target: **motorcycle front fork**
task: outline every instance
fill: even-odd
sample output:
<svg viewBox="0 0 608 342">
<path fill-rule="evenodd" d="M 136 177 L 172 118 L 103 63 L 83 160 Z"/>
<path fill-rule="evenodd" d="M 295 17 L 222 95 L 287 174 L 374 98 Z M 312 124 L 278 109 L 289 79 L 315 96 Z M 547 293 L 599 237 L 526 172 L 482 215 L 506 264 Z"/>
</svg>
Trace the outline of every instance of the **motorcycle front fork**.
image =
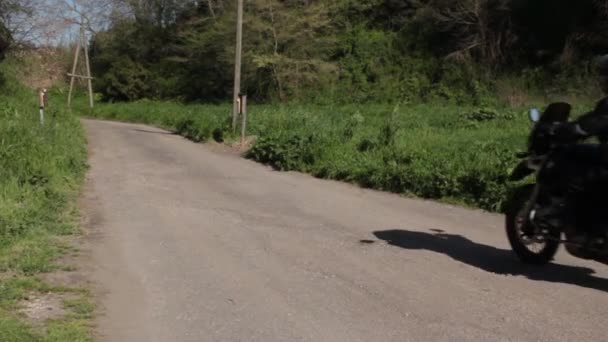
<svg viewBox="0 0 608 342">
<path fill-rule="evenodd" d="M 538 196 L 540 192 L 540 186 L 537 182 L 534 187 L 531 195 L 528 201 L 523 209 L 523 213 L 525 213 L 529 222 L 533 223 L 537 213 L 536 206 L 538 198 Z"/>
<path fill-rule="evenodd" d="M 546 201 L 551 202 L 544 206 L 539 208 L 538 204 L 540 196 L 540 184 L 537 183 L 534 188 L 529 200 L 524 208 L 523 213 L 527 213 L 527 219 L 529 223 L 524 233 L 530 237 L 540 237 L 549 235 L 551 229 L 556 229 L 560 226 L 559 213 L 559 201 L 555 199 L 545 199 Z"/>
</svg>

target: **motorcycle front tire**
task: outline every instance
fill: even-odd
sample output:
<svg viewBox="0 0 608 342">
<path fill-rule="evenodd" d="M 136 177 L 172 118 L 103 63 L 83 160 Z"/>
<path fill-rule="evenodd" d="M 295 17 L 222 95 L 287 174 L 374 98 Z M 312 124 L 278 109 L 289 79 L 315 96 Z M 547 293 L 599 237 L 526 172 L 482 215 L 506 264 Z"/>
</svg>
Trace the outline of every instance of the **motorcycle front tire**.
<svg viewBox="0 0 608 342">
<path fill-rule="evenodd" d="M 535 185 L 527 185 L 516 189 L 507 206 L 506 215 L 506 231 L 509 242 L 513 251 L 520 261 L 527 264 L 536 265 L 544 265 L 548 263 L 553 259 L 559 248 L 561 233 L 558 231 L 549 233 L 550 235 L 545 239 L 543 247 L 537 251 L 531 251 L 521 238 L 521 233 L 518 227 L 518 221 L 522 215 L 528 216 L 528 213 L 522 213 L 522 211 L 530 199 Z"/>
</svg>

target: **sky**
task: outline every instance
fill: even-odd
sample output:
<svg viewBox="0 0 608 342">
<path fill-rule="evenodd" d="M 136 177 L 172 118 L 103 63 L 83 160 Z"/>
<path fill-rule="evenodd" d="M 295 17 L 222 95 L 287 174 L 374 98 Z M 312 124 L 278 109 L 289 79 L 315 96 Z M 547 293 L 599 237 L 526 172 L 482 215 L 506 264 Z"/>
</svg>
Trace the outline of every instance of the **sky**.
<svg viewBox="0 0 608 342">
<path fill-rule="evenodd" d="M 106 24 L 111 5 L 110 0 L 18 0 L 24 7 L 33 9 L 33 16 L 25 11 L 12 13 L 8 19 L 7 24 L 17 42 L 38 45 L 64 45 L 75 41 L 78 37 L 79 30 L 80 12 L 88 15 L 92 21 L 90 25 L 94 31 L 99 31 Z M 92 36 L 92 31 L 87 29 L 87 37 Z"/>
</svg>

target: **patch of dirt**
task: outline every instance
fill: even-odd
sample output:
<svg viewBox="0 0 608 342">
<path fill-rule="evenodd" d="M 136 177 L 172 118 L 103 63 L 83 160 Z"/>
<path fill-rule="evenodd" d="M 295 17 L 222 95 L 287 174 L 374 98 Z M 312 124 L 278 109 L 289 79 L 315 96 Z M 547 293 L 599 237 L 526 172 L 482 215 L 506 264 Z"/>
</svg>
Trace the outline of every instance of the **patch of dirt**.
<svg viewBox="0 0 608 342">
<path fill-rule="evenodd" d="M 41 281 L 52 286 L 60 288 L 67 289 L 67 292 L 33 293 L 19 303 L 20 311 L 34 325 L 44 327 L 44 323 L 49 320 L 60 319 L 72 311 L 64 307 L 64 301 L 76 299 L 80 297 L 79 289 L 86 289 L 90 286 L 90 282 L 81 268 L 82 260 L 83 255 L 79 252 L 69 252 L 54 263 L 59 266 L 59 270 L 52 272 L 41 274 L 37 276 Z M 73 249 L 78 249 L 81 245 L 81 237 L 66 238 L 69 246 Z"/>
<path fill-rule="evenodd" d="M 22 301 L 20 304 L 21 309 L 19 311 L 25 315 L 30 321 L 37 325 L 41 325 L 48 320 L 53 319 L 59 319 L 66 315 L 68 312 L 63 305 L 64 300 L 69 299 L 67 294 L 63 294 L 48 293 L 46 294 L 38 294 L 32 295 L 27 299 Z"/>
<path fill-rule="evenodd" d="M 0 272 L 0 282 L 5 281 L 15 276 L 14 275 L 12 272 L 11 272 Z"/>
<path fill-rule="evenodd" d="M 89 282 L 86 276 L 77 270 L 73 271 L 58 271 L 45 274 L 40 277 L 43 281 L 54 286 L 60 287 L 71 288 L 76 288 L 86 286 Z"/>
<path fill-rule="evenodd" d="M 53 263 L 57 266 L 55 271 L 39 274 L 37 278 L 50 285 L 58 287 L 73 289 L 85 288 L 90 284 L 83 269 L 83 263 L 87 256 L 85 245 L 85 232 L 81 232 L 80 235 L 61 237 L 62 245 L 66 246 L 64 254 Z M 81 216 L 80 222 L 86 219 Z"/>
<path fill-rule="evenodd" d="M 247 137 L 244 144 L 241 144 L 240 139 L 234 142 L 228 142 L 220 143 L 213 141 L 206 142 L 205 145 L 213 151 L 235 155 L 243 156 L 253 145 L 257 137 L 250 136 L 252 137 Z"/>
<path fill-rule="evenodd" d="M 94 241 L 96 234 L 94 227 L 100 223 L 102 219 L 98 210 L 89 210 L 95 199 L 88 196 L 91 192 L 84 189 L 79 199 L 80 213 L 79 221 L 80 233 L 74 236 L 65 237 L 65 242 L 70 250 L 54 263 L 59 266 L 59 270 L 38 275 L 39 279 L 52 286 L 68 289 L 66 293 L 48 293 L 44 294 L 36 293 L 31 294 L 27 299 L 19 303 L 20 311 L 35 325 L 41 325 L 49 319 L 60 319 L 71 311 L 63 306 L 64 301 L 79 298 L 83 294 L 78 290 L 83 289 L 87 290 L 93 287 L 92 283 L 89 277 L 88 260 L 90 258 L 88 245 Z"/>
</svg>

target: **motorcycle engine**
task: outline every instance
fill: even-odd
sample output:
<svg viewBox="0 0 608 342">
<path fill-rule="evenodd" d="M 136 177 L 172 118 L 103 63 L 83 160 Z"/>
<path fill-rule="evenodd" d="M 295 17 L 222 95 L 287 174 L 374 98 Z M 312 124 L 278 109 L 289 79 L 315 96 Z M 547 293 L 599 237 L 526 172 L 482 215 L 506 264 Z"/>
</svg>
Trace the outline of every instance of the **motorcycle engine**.
<svg viewBox="0 0 608 342">
<path fill-rule="evenodd" d="M 567 241 L 564 246 L 568 252 L 574 256 L 582 259 L 593 260 L 605 258 L 608 251 L 608 240 L 605 238 L 599 241 L 597 237 L 590 238 L 587 234 L 577 234 L 571 231 L 565 233 Z"/>
</svg>

